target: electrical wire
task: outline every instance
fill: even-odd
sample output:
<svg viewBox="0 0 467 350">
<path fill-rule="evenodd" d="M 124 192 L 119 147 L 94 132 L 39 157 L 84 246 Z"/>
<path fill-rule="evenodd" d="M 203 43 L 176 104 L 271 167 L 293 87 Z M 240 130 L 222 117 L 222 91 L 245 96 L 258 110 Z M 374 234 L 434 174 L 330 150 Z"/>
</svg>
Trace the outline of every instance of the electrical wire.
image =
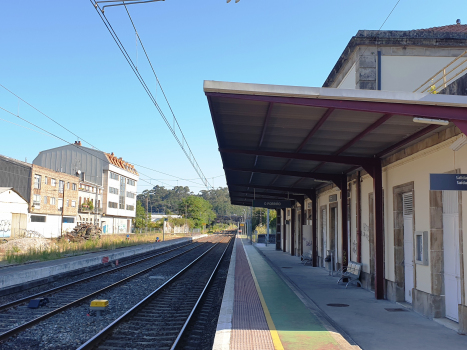
<svg viewBox="0 0 467 350">
<path fill-rule="evenodd" d="M 73 143 L 71 143 L 64 139 L 46 130 L 27 120 L 17 115 L 10 111 L 9 111 L 2 107 L 0 107 L 0 109 L 18 118 L 39 129 L 56 138 L 68 144 L 76 147 L 94 157 L 103 161 L 107 162 L 109 160 L 100 157 L 87 151 L 86 149 Z M 170 186 L 170 185 L 161 181 L 157 181 L 164 184 L 168 186 Z M 139 179 L 150 184 L 152 184 L 151 183 L 143 179 Z M 150 178 L 149 176 L 140 172 L 140 174 L 146 176 Z"/>
<path fill-rule="evenodd" d="M 377 46 L 377 42 L 376 41 L 379 34 L 382 28 L 396 8 L 401 0 L 398 0 L 386 18 L 378 30 L 375 36 L 375 43 Z M 362 59 L 361 58 L 365 53 L 368 47 L 366 47 L 362 54 L 359 56 L 358 60 Z"/>
<path fill-rule="evenodd" d="M 0 86 L 13 95 L 41 114 L 75 136 L 80 140 L 82 140 L 93 147 L 95 149 L 99 151 L 104 152 L 101 150 L 71 131 L 61 124 L 41 111 L 37 108 L 4 86 L 4 85 L 0 84 Z M 202 185 L 196 182 L 190 180 L 193 179 L 185 179 L 169 174 L 147 167 L 135 163 L 131 163 L 136 166 L 142 168 L 171 177 L 181 180 L 191 182 L 198 185 Z M 21 119 L 26 122 L 46 132 L 52 136 L 58 138 L 66 143 L 71 144 L 67 141 L 55 135 L 50 133 L 43 129 L 18 116 L 14 113 L 9 111 L 4 108 L 0 107 L 1 109 L 10 114 Z M 37 132 L 37 131 L 25 127 L 18 124 L 13 123 L 6 120 L 5 121 L 18 126 Z M 159 181 L 156 179 L 151 179 L 152 180 Z"/>
<path fill-rule="evenodd" d="M 212 187 L 207 180 L 198 163 L 176 119 L 174 113 L 173 116 L 182 135 L 182 142 L 178 137 L 175 130 L 173 128 L 154 97 L 125 48 L 111 24 L 96 1 L 97 0 L 90 0 L 90 1 L 121 52 L 132 70 L 141 84 L 161 116 L 172 134 L 194 169 L 197 173 L 199 177 L 207 188 Z M 147 58 L 155 75 L 155 72 L 145 50 L 144 50 Z M 143 47 L 142 41 L 137 35 L 142 46 Z M 188 152 L 184 145 L 186 144 L 188 148 Z M 173 111 L 169 103 L 169 108 Z M 133 25 L 135 30 L 136 27 Z"/>
</svg>

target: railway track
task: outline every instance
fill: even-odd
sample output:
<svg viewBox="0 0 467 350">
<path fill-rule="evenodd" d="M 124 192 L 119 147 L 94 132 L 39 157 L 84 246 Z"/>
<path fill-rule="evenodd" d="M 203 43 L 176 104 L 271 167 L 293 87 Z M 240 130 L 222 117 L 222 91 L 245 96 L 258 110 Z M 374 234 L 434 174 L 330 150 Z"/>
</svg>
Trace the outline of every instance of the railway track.
<svg viewBox="0 0 467 350">
<path fill-rule="evenodd" d="M 226 252 L 233 241 L 231 237 L 224 237 L 221 241 L 189 263 L 176 274 L 134 306 L 78 348 L 78 350 L 91 349 L 113 350 L 124 349 L 176 349 L 183 338 L 188 327 L 199 306 L 203 304 L 203 298 L 207 293 L 208 288 L 217 270 L 222 262 Z M 201 314 L 197 315 L 198 319 L 203 317 L 203 310 L 199 310 Z M 182 346 L 186 348 L 186 339 Z M 193 326 L 190 330 L 193 334 Z"/>
<path fill-rule="evenodd" d="M 205 241 L 186 244 L 175 248 L 166 250 L 111 270 L 102 272 L 86 278 L 24 298 L 22 298 L 0 306 L 0 341 L 4 341 L 17 334 L 57 314 L 65 311 L 73 307 L 81 304 L 92 297 L 127 283 L 139 276 L 146 274 L 152 270 L 163 265 L 172 260 L 186 256 L 189 260 L 193 256 L 197 256 L 202 252 L 208 249 Z M 36 309 L 28 309 L 25 304 L 30 300 L 39 297 L 48 297 L 50 301 L 47 306 Z M 215 240 L 221 239 L 216 236 Z"/>
</svg>

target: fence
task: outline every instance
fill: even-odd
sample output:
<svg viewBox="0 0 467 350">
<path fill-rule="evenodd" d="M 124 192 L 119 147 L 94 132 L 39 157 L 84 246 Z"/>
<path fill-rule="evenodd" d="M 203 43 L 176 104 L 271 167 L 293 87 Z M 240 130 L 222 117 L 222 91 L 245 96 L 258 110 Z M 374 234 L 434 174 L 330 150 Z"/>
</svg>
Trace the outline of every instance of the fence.
<svg viewBox="0 0 467 350">
<path fill-rule="evenodd" d="M 427 93 L 425 92 L 438 93 L 438 88 L 442 89 L 445 88 L 458 77 L 466 73 L 467 69 L 467 50 L 457 57 L 427 80 L 416 89 L 412 92 Z"/>
</svg>

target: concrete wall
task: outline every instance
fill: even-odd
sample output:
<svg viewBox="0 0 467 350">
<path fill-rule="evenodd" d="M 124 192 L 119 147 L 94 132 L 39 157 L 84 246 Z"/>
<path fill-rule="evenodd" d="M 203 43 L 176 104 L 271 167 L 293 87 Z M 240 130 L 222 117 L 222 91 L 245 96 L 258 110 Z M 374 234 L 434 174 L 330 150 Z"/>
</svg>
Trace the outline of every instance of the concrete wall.
<svg viewBox="0 0 467 350">
<path fill-rule="evenodd" d="M 32 230 L 38 232 L 46 238 L 55 238 L 61 236 L 61 215 L 50 215 L 52 214 L 47 215 L 32 213 L 28 214 L 28 230 Z M 31 215 L 37 215 L 46 217 L 46 222 L 31 222 Z M 63 223 L 63 231 L 69 231 L 73 229 L 76 225 L 76 223 L 68 223 L 70 224 Z"/>
<path fill-rule="evenodd" d="M 363 89 L 378 90 L 378 51 L 381 51 L 381 90 L 392 91 L 403 91 L 412 92 L 457 57 L 464 52 L 465 48 L 435 47 L 415 47 L 385 46 L 379 47 L 369 46 L 354 47 L 354 51 L 336 75 L 335 80 L 331 86 L 344 89 Z M 467 72 L 459 72 L 466 67 L 465 63 L 448 75 L 448 79 L 460 73 L 455 79 L 464 76 Z M 444 88 L 441 81 L 435 84 L 438 92 Z M 461 61 L 457 61 L 447 69 L 447 73 L 452 69 Z M 462 95 L 467 93 L 463 91 Z"/>
</svg>

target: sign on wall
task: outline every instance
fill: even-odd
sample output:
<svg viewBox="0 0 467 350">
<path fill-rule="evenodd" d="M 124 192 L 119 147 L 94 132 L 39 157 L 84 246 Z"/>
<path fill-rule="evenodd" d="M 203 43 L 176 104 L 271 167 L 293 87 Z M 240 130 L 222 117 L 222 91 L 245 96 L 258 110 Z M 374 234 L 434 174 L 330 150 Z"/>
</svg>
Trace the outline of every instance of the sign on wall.
<svg viewBox="0 0 467 350">
<path fill-rule="evenodd" d="M 289 200 L 253 200 L 253 203 L 252 203 L 254 207 L 260 207 L 273 209 L 280 208 L 288 208 L 292 206 L 292 202 Z"/>
<path fill-rule="evenodd" d="M 467 191 L 467 174 L 430 174 L 430 190 L 442 190 L 463 191 Z"/>
</svg>

